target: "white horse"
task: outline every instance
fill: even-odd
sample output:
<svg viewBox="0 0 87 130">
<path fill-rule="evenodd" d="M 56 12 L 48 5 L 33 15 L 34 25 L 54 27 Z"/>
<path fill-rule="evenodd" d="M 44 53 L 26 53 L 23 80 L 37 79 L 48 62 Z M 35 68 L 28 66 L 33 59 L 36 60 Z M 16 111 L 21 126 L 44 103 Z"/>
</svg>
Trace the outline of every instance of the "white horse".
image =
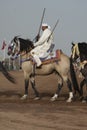
<svg viewBox="0 0 87 130">
<path fill-rule="evenodd" d="M 79 93 L 79 89 L 76 82 L 73 66 L 71 62 L 70 58 L 61 51 L 60 52 L 60 60 L 57 59 L 56 61 L 48 63 L 49 64 L 44 64 L 40 67 L 42 68 L 34 68 L 34 64 L 33 66 L 31 58 L 32 59 L 31 57 L 30 59 L 30 53 L 29 53 L 32 48 L 34 48 L 33 42 L 28 39 L 24 39 L 16 37 L 15 36 L 9 45 L 8 48 L 8 55 L 14 56 L 15 57 L 19 55 L 20 53 L 22 63 L 21 64 L 22 69 L 24 73 L 25 85 L 25 93 L 22 98 L 23 99 L 27 98 L 28 94 L 28 90 L 29 80 L 31 81 L 32 88 L 33 88 L 37 99 L 38 97 L 39 99 L 39 94 L 37 90 L 36 91 L 34 76 L 39 75 L 43 75 L 41 76 L 48 75 L 49 75 L 56 72 L 57 75 L 58 73 L 58 88 L 56 92 L 52 98 L 50 99 L 53 101 L 57 99 L 59 95 L 61 89 L 63 85 L 63 81 L 66 82 L 69 90 L 69 97 L 67 101 L 70 102 L 72 101 L 73 96 L 73 92 L 71 83 L 70 74 L 71 76 L 71 77 L 74 82 L 73 82 L 75 91 L 78 91 Z"/>
</svg>

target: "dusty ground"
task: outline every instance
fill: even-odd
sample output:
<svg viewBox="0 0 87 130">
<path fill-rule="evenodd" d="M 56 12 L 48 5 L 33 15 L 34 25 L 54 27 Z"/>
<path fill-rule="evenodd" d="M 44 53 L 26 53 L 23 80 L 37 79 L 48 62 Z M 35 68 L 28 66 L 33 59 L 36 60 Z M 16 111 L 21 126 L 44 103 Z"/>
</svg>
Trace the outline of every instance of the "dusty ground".
<svg viewBox="0 0 87 130">
<path fill-rule="evenodd" d="M 54 76 L 56 75 L 52 75 L 44 77 L 36 77 L 36 82 L 38 91 L 39 91 L 41 96 L 41 100 L 35 101 L 34 99 L 33 101 L 34 95 L 30 85 L 29 90 L 29 98 L 25 101 L 21 101 L 21 97 L 24 93 L 24 81 L 23 72 L 21 71 L 13 71 L 15 72 L 10 72 L 17 80 L 17 84 L 15 85 L 11 83 L 0 73 L 0 130 L 87 130 L 87 104 L 85 103 L 86 104 L 81 103 L 77 98 L 77 100 L 72 102 L 73 103 L 66 103 L 66 101 L 68 94 L 68 89 L 65 85 L 62 90 L 59 98 L 57 101 L 53 102 L 50 101 L 51 96 L 53 95 L 56 90 L 57 84 L 57 77 Z"/>
</svg>

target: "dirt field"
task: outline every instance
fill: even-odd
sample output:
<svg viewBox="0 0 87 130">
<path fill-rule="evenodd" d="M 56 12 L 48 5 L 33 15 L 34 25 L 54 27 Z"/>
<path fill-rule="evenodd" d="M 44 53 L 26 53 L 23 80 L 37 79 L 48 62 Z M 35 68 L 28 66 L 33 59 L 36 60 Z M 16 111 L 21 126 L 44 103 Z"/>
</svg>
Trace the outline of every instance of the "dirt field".
<svg viewBox="0 0 87 130">
<path fill-rule="evenodd" d="M 42 99 L 37 101 L 33 100 L 34 96 L 31 86 L 29 86 L 29 98 L 25 101 L 23 101 L 20 99 L 21 97 L 24 93 L 24 81 L 23 72 L 21 71 L 13 71 L 15 72 L 10 72 L 16 79 L 17 80 L 17 84 L 15 84 L 15 85 L 11 83 L 0 73 L 0 130 L 87 130 L 87 104 L 82 103 L 77 99 L 71 103 L 66 103 L 66 100 L 68 96 L 68 88 L 64 85 L 59 98 L 57 101 L 53 102 L 50 101 L 51 96 L 53 95 L 56 90 L 57 84 L 57 77 L 54 75 L 52 75 L 44 77 L 36 77 L 36 82 L 37 88 L 40 93 Z"/>
</svg>

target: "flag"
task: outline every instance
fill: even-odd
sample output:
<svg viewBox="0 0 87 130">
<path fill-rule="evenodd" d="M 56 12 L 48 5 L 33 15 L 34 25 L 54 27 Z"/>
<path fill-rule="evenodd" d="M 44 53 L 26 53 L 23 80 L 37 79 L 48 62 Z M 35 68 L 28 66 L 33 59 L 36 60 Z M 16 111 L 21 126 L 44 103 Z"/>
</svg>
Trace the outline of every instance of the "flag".
<svg viewBox="0 0 87 130">
<path fill-rule="evenodd" d="M 4 50 L 6 46 L 5 40 L 4 42 L 3 40 L 2 48 L 0 49 Z"/>
</svg>

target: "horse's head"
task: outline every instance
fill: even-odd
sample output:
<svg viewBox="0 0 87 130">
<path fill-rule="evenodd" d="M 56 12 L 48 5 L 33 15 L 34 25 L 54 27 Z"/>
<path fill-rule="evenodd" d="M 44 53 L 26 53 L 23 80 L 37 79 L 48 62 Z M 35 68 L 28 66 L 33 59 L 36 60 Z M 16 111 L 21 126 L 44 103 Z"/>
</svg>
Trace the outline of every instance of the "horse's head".
<svg viewBox="0 0 87 130">
<path fill-rule="evenodd" d="M 33 49 L 34 47 L 33 42 L 28 39 L 24 39 L 20 38 L 17 36 L 15 36 L 12 40 L 8 47 L 8 51 L 7 54 L 13 56 L 16 54 L 18 54 L 24 51 L 26 53 Z"/>
<path fill-rule="evenodd" d="M 72 53 L 71 56 L 73 61 L 75 62 L 80 56 L 79 47 L 78 49 L 78 44 L 72 43 L 72 48 L 71 49 Z"/>
<path fill-rule="evenodd" d="M 14 56 L 15 54 L 18 50 L 19 46 L 18 47 L 19 41 L 19 40 L 17 36 L 13 38 L 8 47 L 8 51 L 7 54 L 10 55 Z"/>
</svg>

